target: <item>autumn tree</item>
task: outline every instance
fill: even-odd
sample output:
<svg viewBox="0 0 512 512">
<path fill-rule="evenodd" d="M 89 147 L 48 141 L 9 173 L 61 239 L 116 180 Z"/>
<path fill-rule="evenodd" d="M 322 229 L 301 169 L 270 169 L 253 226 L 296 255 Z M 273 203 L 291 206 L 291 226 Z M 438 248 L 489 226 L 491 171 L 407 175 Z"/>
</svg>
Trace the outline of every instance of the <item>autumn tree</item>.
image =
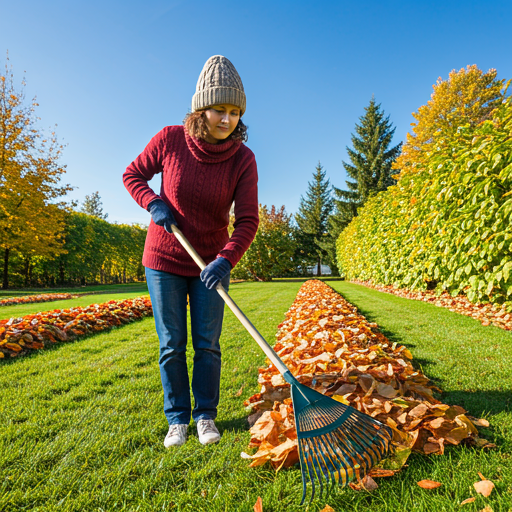
<svg viewBox="0 0 512 512">
<path fill-rule="evenodd" d="M 3 288 L 9 288 L 9 256 L 12 251 L 19 251 L 28 256 L 36 254 L 59 254 L 62 250 L 61 238 L 64 225 L 64 203 L 58 200 L 73 187 L 59 184 L 61 176 L 65 171 L 65 167 L 58 162 L 63 148 L 57 141 L 54 133 L 47 137 L 37 128 L 35 110 L 38 105 L 35 99 L 26 104 L 23 89 L 25 85 L 23 80 L 21 90 L 16 90 L 13 74 L 6 63 L 5 72 L 0 74 L 0 248 L 3 253 Z"/>
<path fill-rule="evenodd" d="M 407 133 L 407 139 L 401 154 L 393 164 L 393 169 L 406 173 L 424 165 L 432 151 L 442 151 L 443 135 L 450 139 L 460 126 L 466 125 L 475 126 L 489 117 L 491 113 L 502 101 L 505 96 L 510 80 L 506 85 L 504 79 L 497 79 L 497 71 L 493 68 L 485 73 L 474 64 L 458 71 L 452 70 L 449 74 L 448 80 L 443 80 L 440 76 L 433 86 L 433 92 L 427 104 L 420 107 L 417 112 L 412 114 L 417 122 L 411 123 L 412 133 Z"/>
<path fill-rule="evenodd" d="M 257 233 L 251 245 L 237 265 L 233 269 L 232 276 L 236 278 L 249 279 L 261 281 L 268 281 L 275 277 L 293 269 L 294 265 L 293 257 L 295 250 L 295 241 L 293 237 L 293 228 L 291 224 L 291 216 L 286 213 L 284 205 L 278 210 L 274 205 L 269 209 L 264 205 L 260 205 L 259 210 L 260 221 Z"/>
<path fill-rule="evenodd" d="M 329 236 L 327 223 L 333 207 L 330 182 L 326 177 L 326 172 L 319 162 L 314 172 L 312 182 L 308 182 L 308 189 L 305 197 L 301 196 L 299 210 L 295 216 L 295 220 L 299 228 L 298 238 L 299 240 L 299 247 L 304 253 L 304 258 L 313 257 L 316 261 L 319 277 L 321 274 L 321 261 L 327 254 L 322 245 Z"/>
<path fill-rule="evenodd" d="M 86 196 L 81 208 L 82 212 L 99 218 L 105 220 L 108 218 L 108 213 L 104 213 L 101 198 L 98 191 Z"/>
</svg>

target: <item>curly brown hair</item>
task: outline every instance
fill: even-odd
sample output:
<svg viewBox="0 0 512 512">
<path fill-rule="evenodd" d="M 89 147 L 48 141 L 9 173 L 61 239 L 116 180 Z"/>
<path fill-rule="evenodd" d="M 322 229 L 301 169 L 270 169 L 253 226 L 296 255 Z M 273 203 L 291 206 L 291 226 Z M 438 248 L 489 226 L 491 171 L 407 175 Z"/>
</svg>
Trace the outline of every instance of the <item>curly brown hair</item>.
<svg viewBox="0 0 512 512">
<path fill-rule="evenodd" d="M 196 138 L 205 140 L 209 133 L 206 122 L 205 114 L 205 110 L 199 110 L 194 112 L 189 112 L 183 120 L 184 125 L 190 135 Z M 246 142 L 248 140 L 247 127 L 240 118 L 235 129 L 225 140 L 233 140 L 242 142 Z"/>
</svg>

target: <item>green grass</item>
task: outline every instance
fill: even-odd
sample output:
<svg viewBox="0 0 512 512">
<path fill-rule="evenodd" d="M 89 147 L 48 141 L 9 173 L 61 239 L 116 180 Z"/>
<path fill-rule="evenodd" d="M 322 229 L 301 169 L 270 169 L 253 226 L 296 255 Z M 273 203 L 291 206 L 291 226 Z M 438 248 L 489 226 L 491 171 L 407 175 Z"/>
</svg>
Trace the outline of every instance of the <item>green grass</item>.
<svg viewBox="0 0 512 512">
<path fill-rule="evenodd" d="M 193 427 L 189 428 L 190 440 L 182 447 L 166 451 L 162 443 L 167 431 L 158 366 L 158 342 L 152 317 L 111 331 L 0 364 L 0 511 L 8 511 L 229 511 L 251 512 L 258 496 L 262 496 L 264 512 L 320 511 L 327 503 L 337 511 L 407 512 L 480 511 L 488 503 L 494 511 L 512 511 L 512 376 L 512 334 L 492 327 L 482 327 L 478 322 L 426 303 L 410 301 L 341 281 L 330 281 L 331 285 L 362 310 L 369 319 L 378 322 L 387 337 L 410 346 L 417 365 L 445 391 L 441 400 L 462 405 L 473 415 L 487 417 L 492 425 L 481 434 L 499 446 L 490 453 L 466 447 L 449 447 L 444 456 L 411 455 L 406 468 L 392 478 L 378 480 L 380 488 L 371 494 L 343 489 L 327 499 L 317 499 L 308 507 L 300 507 L 301 479 L 298 467 L 275 473 L 270 467 L 250 468 L 239 452 L 247 450 L 249 435 L 243 400 L 258 390 L 256 369 L 264 363 L 264 355 L 230 311 L 226 310 L 222 339 L 223 367 L 218 424 L 223 436 L 219 445 L 200 446 Z M 271 345 L 278 325 L 294 299 L 301 282 L 287 281 L 270 283 L 239 283 L 231 285 L 231 295 Z M 461 500 L 476 495 L 471 485 L 478 480 L 478 470 L 497 485 L 489 498 L 478 497 L 475 503 L 459 507 Z M 433 479 L 444 483 L 441 488 L 428 492 L 415 485 L 420 479 Z M 98 296 L 89 296 L 90 302 L 99 302 Z M 243 387 L 239 398 L 235 393 Z"/>
</svg>

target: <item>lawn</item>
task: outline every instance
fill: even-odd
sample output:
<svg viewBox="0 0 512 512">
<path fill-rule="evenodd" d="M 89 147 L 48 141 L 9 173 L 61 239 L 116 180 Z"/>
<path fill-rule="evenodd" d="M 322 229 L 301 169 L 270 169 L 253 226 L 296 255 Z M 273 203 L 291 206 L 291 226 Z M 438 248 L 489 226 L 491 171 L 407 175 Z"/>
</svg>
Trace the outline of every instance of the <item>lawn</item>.
<svg viewBox="0 0 512 512">
<path fill-rule="evenodd" d="M 428 304 L 392 296 L 341 281 L 326 281 L 353 303 L 391 339 L 407 345 L 415 357 L 416 364 L 444 390 L 441 400 L 462 405 L 474 416 L 485 416 L 492 425 L 481 434 L 498 445 L 498 449 L 487 452 L 465 447 L 449 447 L 443 457 L 412 455 L 406 468 L 392 478 L 379 480 L 380 488 L 371 494 L 344 489 L 326 499 L 317 499 L 308 507 L 299 506 L 301 491 L 300 471 L 295 467 L 276 473 L 269 467 L 251 468 L 240 456 L 250 440 L 243 400 L 257 391 L 257 368 L 265 362 L 262 352 L 227 308 L 222 335 L 223 369 L 218 425 L 223 437 L 219 445 L 201 446 L 191 425 L 189 440 L 183 447 L 166 451 L 162 444 L 167 428 L 162 409 L 162 393 L 158 368 L 158 342 L 152 318 L 0 364 L 0 388 L 3 392 L 0 404 L 0 511 L 63 511 L 251 511 L 259 495 L 263 500 L 263 511 L 320 511 L 327 503 L 336 511 L 425 511 L 481 511 L 487 504 L 495 511 L 512 511 L 512 376 L 512 334 Z M 231 295 L 271 345 L 277 328 L 302 283 L 293 280 L 270 283 L 232 283 Z M 105 301 L 96 295 L 68 301 L 6 307 L 0 309 L 0 317 L 15 316 L 43 310 Z M 476 494 L 471 485 L 478 480 L 478 470 L 497 485 L 489 498 L 478 497 L 474 503 L 460 507 L 459 502 Z M 441 488 L 427 492 L 415 484 L 424 478 L 443 482 Z M 112 298 L 132 297 L 133 288 Z"/>
</svg>

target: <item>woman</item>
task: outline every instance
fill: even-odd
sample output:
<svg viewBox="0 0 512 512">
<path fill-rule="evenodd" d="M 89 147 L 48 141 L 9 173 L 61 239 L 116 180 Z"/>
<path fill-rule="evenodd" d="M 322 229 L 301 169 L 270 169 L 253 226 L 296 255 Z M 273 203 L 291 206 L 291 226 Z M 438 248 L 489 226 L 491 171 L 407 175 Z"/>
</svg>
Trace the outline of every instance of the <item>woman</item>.
<svg viewBox="0 0 512 512">
<path fill-rule="evenodd" d="M 168 126 L 154 136 L 141 154 L 126 169 L 123 178 L 126 188 L 138 204 L 149 211 L 151 215 L 142 262 L 146 269 L 146 277 L 154 312 L 155 324 L 160 344 L 159 363 L 164 396 L 164 412 L 170 427 L 163 444 L 167 447 L 182 445 L 186 440 L 191 415 L 197 425 L 199 441 L 204 444 L 220 441 L 220 435 L 214 423 L 219 399 L 221 356 L 219 341 L 225 304 L 215 288 L 219 282 L 228 290 L 230 272 L 248 248 L 255 236 L 258 227 L 257 170 L 254 154 L 244 144 L 247 129 L 241 119 L 246 109 L 246 99 L 242 82 L 234 66 L 227 58 L 217 55 L 207 61 L 200 75 L 192 102 L 192 111 L 180 126 Z M 189 299 L 194 360 L 192 383 L 194 406 L 192 411 L 186 357 L 187 331 L 187 295 Z M 207 264 L 202 273 L 172 233 L 171 224 L 176 224 Z M 157 173 L 162 173 L 160 196 L 156 194 L 147 183 Z M 234 230 L 230 239 L 228 234 L 229 212 L 234 201 Z"/>
</svg>

